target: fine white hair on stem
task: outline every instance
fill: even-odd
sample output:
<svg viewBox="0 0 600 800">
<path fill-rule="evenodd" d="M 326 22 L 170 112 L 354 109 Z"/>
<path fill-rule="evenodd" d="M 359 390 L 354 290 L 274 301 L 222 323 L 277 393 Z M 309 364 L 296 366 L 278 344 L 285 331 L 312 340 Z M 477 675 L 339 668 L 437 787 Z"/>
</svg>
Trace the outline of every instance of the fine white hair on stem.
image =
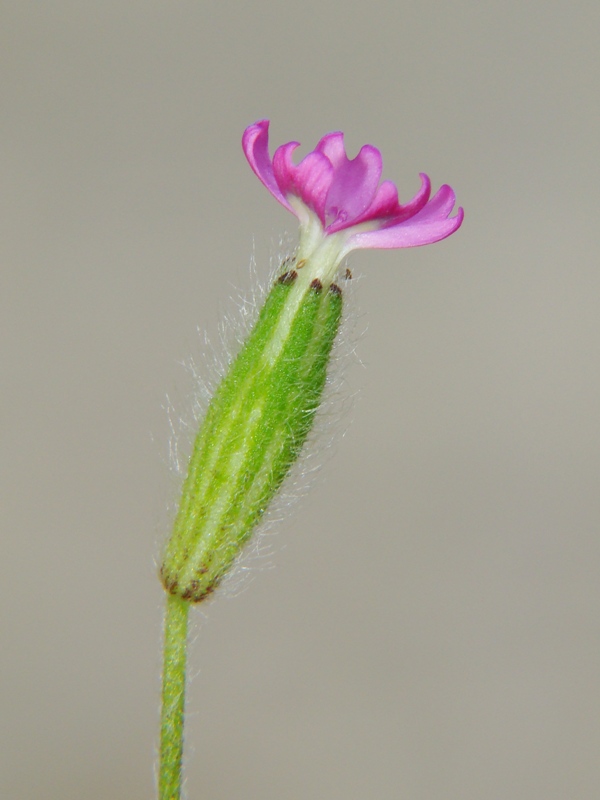
<svg viewBox="0 0 600 800">
<path fill-rule="evenodd" d="M 290 515 L 293 508 L 317 479 L 323 464 L 334 452 L 333 444 L 339 435 L 344 435 L 350 409 L 354 398 L 347 385 L 344 373 L 347 366 L 358 361 L 355 350 L 358 338 L 359 318 L 354 307 L 353 288 L 356 281 L 346 279 L 342 265 L 339 282 L 344 294 L 344 314 L 328 368 L 328 375 L 320 406 L 301 453 L 232 569 L 225 577 L 217 594 L 236 595 L 244 588 L 256 571 L 272 568 L 272 532 L 277 524 Z M 297 247 L 291 245 L 289 235 L 279 239 L 270 259 L 270 267 L 267 279 L 257 277 L 256 261 L 253 252 L 249 265 L 250 287 L 248 291 L 232 287 L 226 310 L 220 315 L 215 347 L 204 330 L 198 329 L 202 355 L 197 359 L 189 357 L 183 364 L 194 386 L 184 413 L 167 398 L 166 408 L 170 431 L 169 464 L 177 486 L 176 495 L 170 505 L 169 516 L 172 520 L 194 439 L 215 390 L 252 329 L 266 297 L 278 275 L 284 271 L 284 262 L 292 257 Z"/>
</svg>

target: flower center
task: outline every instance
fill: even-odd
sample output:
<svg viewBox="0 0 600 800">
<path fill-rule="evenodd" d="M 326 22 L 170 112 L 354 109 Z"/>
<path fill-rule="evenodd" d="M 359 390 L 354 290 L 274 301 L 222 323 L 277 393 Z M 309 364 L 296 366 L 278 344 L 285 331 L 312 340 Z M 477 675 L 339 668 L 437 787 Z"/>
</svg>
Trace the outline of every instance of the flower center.
<svg viewBox="0 0 600 800">
<path fill-rule="evenodd" d="M 326 210 L 325 218 L 326 228 L 330 227 L 338 222 L 344 224 L 347 220 L 349 215 L 347 211 L 342 208 L 338 208 L 337 206 L 332 206 Z"/>
</svg>

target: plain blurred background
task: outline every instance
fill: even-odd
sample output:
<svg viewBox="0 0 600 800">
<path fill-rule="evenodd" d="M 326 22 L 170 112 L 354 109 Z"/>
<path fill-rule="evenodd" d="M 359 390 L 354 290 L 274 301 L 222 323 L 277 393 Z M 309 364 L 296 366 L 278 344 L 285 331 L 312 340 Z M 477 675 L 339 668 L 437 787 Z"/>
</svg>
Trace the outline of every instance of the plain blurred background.
<svg viewBox="0 0 600 800">
<path fill-rule="evenodd" d="M 251 173 L 240 150 L 241 131 L 257 118 L 270 117 L 272 146 L 297 138 L 305 154 L 326 131 L 344 129 L 350 156 L 366 141 L 383 150 L 384 176 L 396 182 L 405 201 L 417 191 L 419 170 L 453 186 L 467 214 L 462 231 L 446 241 L 423 249 L 354 253 L 354 307 L 355 351 L 338 394 L 356 399 L 314 488 L 271 538 L 272 556 L 258 561 L 245 592 L 218 598 L 195 615 L 187 760 L 188 798 L 262 800 L 577 800 L 597 797 L 600 774 L 600 427 L 599 6 L 570 0 L 319 2 L 31 2 L 3 3 L 0 54 L 2 69 L 0 301 L 2 364 L 2 510 L 0 796 L 17 800 L 147 800 L 154 795 L 153 763 L 158 716 L 162 592 L 154 569 L 178 487 L 168 461 L 167 394 L 177 415 L 188 413 L 193 385 L 180 362 L 203 359 L 202 329 L 214 342 L 229 296 L 250 288 L 249 258 L 263 282 L 282 231 L 295 235 L 296 220 L 274 201 Z"/>
</svg>

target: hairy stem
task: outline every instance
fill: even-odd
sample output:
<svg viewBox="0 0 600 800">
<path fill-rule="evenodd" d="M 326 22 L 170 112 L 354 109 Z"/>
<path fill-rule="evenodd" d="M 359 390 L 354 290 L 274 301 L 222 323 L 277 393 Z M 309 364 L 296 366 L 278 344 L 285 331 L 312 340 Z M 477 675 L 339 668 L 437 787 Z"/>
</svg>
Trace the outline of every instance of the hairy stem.
<svg viewBox="0 0 600 800">
<path fill-rule="evenodd" d="M 181 795 L 185 692 L 186 676 L 187 635 L 189 603 L 178 597 L 168 594 L 166 601 L 164 636 L 164 655 L 161 724 L 160 762 L 159 773 L 159 800 L 179 800 Z"/>
</svg>

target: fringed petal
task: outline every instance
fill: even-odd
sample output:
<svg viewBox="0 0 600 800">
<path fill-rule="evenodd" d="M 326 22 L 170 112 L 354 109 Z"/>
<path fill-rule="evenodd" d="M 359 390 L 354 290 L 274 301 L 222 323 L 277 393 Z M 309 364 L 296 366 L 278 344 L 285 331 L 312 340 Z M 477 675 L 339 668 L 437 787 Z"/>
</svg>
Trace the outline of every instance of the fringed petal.
<svg viewBox="0 0 600 800">
<path fill-rule="evenodd" d="M 327 198 L 326 214 L 328 225 L 327 231 L 332 233 L 350 227 L 369 207 L 373 203 L 381 177 L 382 169 L 382 158 L 378 149 L 369 145 L 364 145 L 354 160 L 340 161 L 334 169 L 333 179 Z"/>
<path fill-rule="evenodd" d="M 294 213 L 285 196 L 280 189 L 276 180 L 271 159 L 269 155 L 268 138 L 269 120 L 261 120 L 248 127 L 244 132 L 242 140 L 243 151 L 252 169 L 263 184 L 269 191 L 285 208 Z"/>
<path fill-rule="evenodd" d="M 319 218 L 325 226 L 325 206 L 334 171 L 330 161 L 322 154 L 314 151 L 310 153 L 297 165 L 293 163 L 292 154 L 298 145 L 294 142 L 280 146 L 276 151 L 273 160 L 273 167 L 276 181 L 282 192 L 286 195 L 294 195 L 300 198 Z"/>
<path fill-rule="evenodd" d="M 455 217 L 447 217 L 454 207 L 456 199 L 452 190 L 449 186 L 442 186 L 433 199 L 418 213 L 407 220 L 386 226 L 377 230 L 356 233 L 348 238 L 346 252 L 363 248 L 376 248 L 386 249 L 402 247 L 417 247 L 424 244 L 432 244 L 446 238 L 459 229 L 464 219 L 464 211 L 460 207 Z"/>
</svg>

